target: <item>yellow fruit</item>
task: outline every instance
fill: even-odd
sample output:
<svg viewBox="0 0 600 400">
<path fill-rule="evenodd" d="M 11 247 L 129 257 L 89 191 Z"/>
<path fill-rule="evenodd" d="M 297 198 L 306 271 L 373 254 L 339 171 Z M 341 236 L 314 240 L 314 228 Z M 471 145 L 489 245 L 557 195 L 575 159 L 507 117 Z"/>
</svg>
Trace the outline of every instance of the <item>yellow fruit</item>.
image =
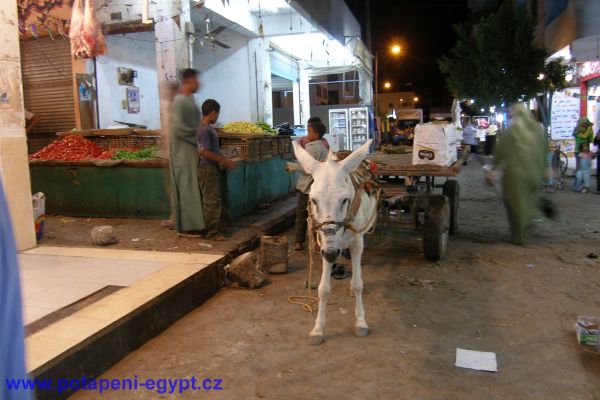
<svg viewBox="0 0 600 400">
<path fill-rule="evenodd" d="M 227 133 L 246 134 L 264 134 L 265 132 L 259 127 L 255 124 L 251 122 L 243 121 L 238 121 L 234 122 L 231 122 L 224 125 L 223 131 Z"/>
</svg>

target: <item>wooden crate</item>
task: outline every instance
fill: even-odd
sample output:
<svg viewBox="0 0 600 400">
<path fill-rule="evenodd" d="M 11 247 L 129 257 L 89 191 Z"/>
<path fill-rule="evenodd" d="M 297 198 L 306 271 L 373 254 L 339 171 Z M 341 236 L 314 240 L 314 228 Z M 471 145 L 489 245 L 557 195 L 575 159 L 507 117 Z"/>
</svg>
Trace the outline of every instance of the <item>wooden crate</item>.
<svg viewBox="0 0 600 400">
<path fill-rule="evenodd" d="M 257 137 L 247 135 L 243 136 L 229 135 L 223 135 L 219 137 L 221 153 L 226 157 L 232 159 L 239 159 L 249 161 L 259 161 L 261 158 L 261 146 L 262 136 Z"/>
</svg>

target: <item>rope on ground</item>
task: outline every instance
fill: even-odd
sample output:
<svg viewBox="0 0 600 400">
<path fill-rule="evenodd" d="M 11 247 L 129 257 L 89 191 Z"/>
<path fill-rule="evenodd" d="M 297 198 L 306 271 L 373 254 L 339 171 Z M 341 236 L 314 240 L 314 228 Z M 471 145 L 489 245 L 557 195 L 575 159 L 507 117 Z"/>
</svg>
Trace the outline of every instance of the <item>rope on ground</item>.
<svg viewBox="0 0 600 400">
<path fill-rule="evenodd" d="M 313 222 L 312 213 L 312 209 L 309 202 L 308 209 L 308 216 L 307 220 L 308 230 L 308 244 L 309 262 L 307 286 L 307 296 L 292 296 L 288 297 L 288 301 L 293 304 L 301 305 L 303 310 L 312 313 L 318 309 L 318 298 L 312 295 L 312 279 L 313 259 L 314 251 L 315 251 Z"/>
</svg>

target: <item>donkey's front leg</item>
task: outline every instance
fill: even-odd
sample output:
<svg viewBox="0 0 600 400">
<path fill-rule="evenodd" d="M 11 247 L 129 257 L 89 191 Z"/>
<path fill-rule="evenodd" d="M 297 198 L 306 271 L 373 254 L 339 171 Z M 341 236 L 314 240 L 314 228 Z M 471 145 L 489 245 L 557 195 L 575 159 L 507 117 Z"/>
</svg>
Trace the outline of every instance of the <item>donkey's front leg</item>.
<svg viewBox="0 0 600 400">
<path fill-rule="evenodd" d="M 323 260 L 322 277 L 318 288 L 319 300 L 319 308 L 314 328 L 310 333 L 310 343 L 314 345 L 318 345 L 322 343 L 323 339 L 323 330 L 326 320 L 326 307 L 331 288 L 331 274 L 332 264 L 328 263 L 324 258 Z"/>
<path fill-rule="evenodd" d="M 356 319 L 355 330 L 355 335 L 358 337 L 363 337 L 368 335 L 369 329 L 365 319 L 365 315 L 362 298 L 363 285 L 361 259 L 364 247 L 363 235 L 355 235 L 354 239 L 350 245 L 350 249 L 352 261 L 353 273 L 352 271 L 351 289 L 354 294 L 356 303 L 355 312 Z"/>
</svg>

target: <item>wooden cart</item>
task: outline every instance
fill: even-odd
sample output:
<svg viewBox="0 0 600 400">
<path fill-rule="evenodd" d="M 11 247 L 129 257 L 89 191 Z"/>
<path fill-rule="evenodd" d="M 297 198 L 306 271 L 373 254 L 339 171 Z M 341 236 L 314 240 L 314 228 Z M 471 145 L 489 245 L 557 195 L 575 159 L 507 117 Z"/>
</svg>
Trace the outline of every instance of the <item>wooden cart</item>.
<svg viewBox="0 0 600 400">
<path fill-rule="evenodd" d="M 456 179 L 450 179 L 458 175 L 469 153 L 469 145 L 462 148 L 462 157 L 451 166 L 446 167 L 431 165 L 412 165 L 412 154 L 393 154 L 377 153 L 368 155 L 368 159 L 378 165 L 377 173 L 382 183 L 384 193 L 382 205 L 382 210 L 385 219 L 389 219 L 391 210 L 396 210 L 398 219 L 401 224 L 410 226 L 421 231 L 423 236 L 423 249 L 426 258 L 431 261 L 437 261 L 444 258 L 448 242 L 448 237 L 458 231 L 459 185 Z M 444 183 L 438 183 L 438 179 L 444 179 Z M 441 189 L 441 193 L 436 193 L 436 189 Z M 403 214 L 411 217 L 403 219 Z"/>
</svg>

